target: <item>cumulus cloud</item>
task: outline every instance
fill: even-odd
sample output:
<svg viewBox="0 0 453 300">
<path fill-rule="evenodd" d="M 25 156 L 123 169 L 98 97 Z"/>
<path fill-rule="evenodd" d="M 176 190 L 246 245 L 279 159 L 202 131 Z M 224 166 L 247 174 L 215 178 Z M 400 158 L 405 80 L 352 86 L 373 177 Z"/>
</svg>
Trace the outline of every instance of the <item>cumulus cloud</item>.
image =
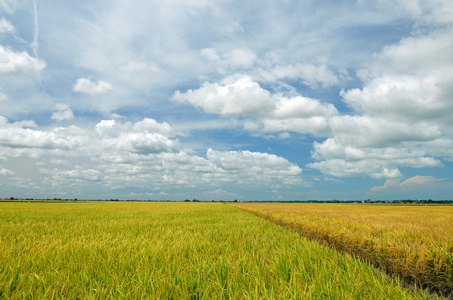
<svg viewBox="0 0 453 300">
<path fill-rule="evenodd" d="M 345 145 L 365 147 L 382 147 L 398 145 L 403 142 L 421 142 L 432 141 L 442 136 L 441 130 L 438 126 L 425 122 L 409 123 L 390 120 L 382 117 L 358 116 L 352 116 L 346 115 L 344 116 L 334 116 L 329 120 L 332 133 L 336 140 Z"/>
<path fill-rule="evenodd" d="M 420 185 L 427 184 L 438 180 L 433 177 L 434 176 L 422 176 L 418 175 L 407 179 L 403 182 L 402 181 L 401 186 L 408 185 Z"/>
<path fill-rule="evenodd" d="M 70 181 L 74 180 L 85 181 L 99 182 L 100 181 L 104 178 L 103 174 L 98 170 L 92 169 L 82 169 L 84 170 L 76 169 L 72 169 L 74 170 L 57 171 L 50 175 L 55 179 L 59 178 L 63 178 Z"/>
<path fill-rule="evenodd" d="M 364 116 L 335 116 L 330 119 L 331 137 L 321 142 L 314 142 L 312 157 L 318 161 L 307 165 L 307 166 L 321 171 L 322 173 L 340 177 L 361 176 L 369 176 L 375 178 L 397 178 L 403 176 L 397 167 L 429 168 L 442 166 L 441 161 L 433 157 L 433 153 L 426 151 L 421 145 L 432 143 L 443 137 L 439 127 L 424 122 L 412 124 L 388 120 L 384 118 Z"/>
<path fill-rule="evenodd" d="M 82 5 L 76 5 L 68 12 L 63 4 L 42 5 L 42 14 L 55 16 L 38 37 L 37 22 L 33 33 L 33 8 L 28 0 L 2 0 L 0 10 L 10 14 L 0 18 L 0 34 L 9 45 L 0 46 L 1 110 L 11 119 L 32 118 L 38 106 L 40 115 L 51 115 L 51 119 L 66 124 L 75 117 L 68 105 L 54 106 L 58 99 L 69 99 L 65 87 L 72 83 L 72 92 L 100 95 L 110 92 L 108 101 L 90 101 L 83 97 L 75 104 L 78 111 L 91 111 L 81 116 L 79 127 L 39 127 L 32 121 L 11 122 L 0 117 L 0 159 L 7 161 L 20 157 L 32 160 L 39 156 L 39 167 L 47 185 L 55 188 L 63 182 L 81 185 L 118 189 L 130 186 L 157 189 L 151 193 L 159 196 L 163 187 L 206 187 L 223 191 L 229 186 L 256 187 L 302 185 L 299 167 L 285 158 L 260 152 L 204 150 L 210 147 L 214 149 L 236 149 L 244 147 L 242 128 L 253 137 L 254 149 L 272 148 L 304 162 L 314 139 L 309 166 L 325 174 L 339 177 L 368 176 L 402 184 L 404 168 L 438 168 L 447 160 L 453 161 L 453 114 L 452 2 L 447 0 L 425 1 L 353 1 L 345 6 L 334 1 L 318 9 L 307 9 L 294 2 L 244 2 L 239 5 L 228 1 L 150 1 L 137 7 L 125 1 L 112 1 L 107 9 L 100 2 L 90 3 L 93 14 L 87 14 Z M 40 83 L 24 77 L 31 71 L 41 72 L 47 64 L 37 56 L 39 42 L 53 47 L 40 48 L 42 57 L 52 57 L 52 67 Z M 144 117 L 143 113 L 179 121 L 175 128 L 167 123 Z M 173 100 L 200 108 L 190 109 L 166 101 L 173 93 Z M 109 113 L 114 120 L 98 120 L 96 109 L 104 116 Z M 242 138 L 234 140 L 224 133 L 233 131 Z M 16 161 L 4 167 L 12 170 L 24 161 Z M 214 133 L 219 133 L 214 140 L 202 140 L 206 136 Z M 280 147 L 275 147 L 276 138 L 285 139 Z M 80 71 L 97 78 L 81 78 Z M 69 16 L 76 22 L 60 22 Z M 137 104 L 144 112 L 132 111 Z M 373 36 L 371 43 L 364 36 Z M 414 185 L 408 180 L 406 188 Z M 197 149 L 186 149 L 187 144 Z M 307 6 L 316 7 L 315 1 Z"/>
<path fill-rule="evenodd" d="M 248 68 L 248 75 L 255 80 L 259 82 L 273 83 L 284 80 L 298 80 L 303 84 L 315 89 L 319 84 L 326 88 L 340 83 L 340 79 L 348 78 L 347 71 L 344 70 L 336 72 L 326 65 L 322 63 L 318 65 L 311 63 L 282 64 L 273 61 L 268 57 L 261 59 L 251 50 L 237 49 L 221 54 L 213 48 L 205 48 L 200 51 L 201 56 L 207 60 L 220 74 L 228 74 L 242 72 Z"/>
<path fill-rule="evenodd" d="M 114 120 L 104 120 L 97 124 L 95 129 L 102 138 L 102 144 L 105 150 L 106 149 L 130 152 L 146 155 L 148 154 L 166 152 L 179 152 L 179 142 L 176 140 L 172 140 L 160 133 L 169 133 L 173 131 L 167 123 L 158 124 L 155 120 L 149 119 L 145 119 L 145 120 L 138 122 L 133 125 L 129 124 L 119 124 Z"/>
<path fill-rule="evenodd" d="M 223 116 L 251 116 L 260 119 L 263 123 L 266 130 L 271 131 L 292 131 L 315 134 L 328 131 L 328 118 L 339 113 L 332 104 L 324 103 L 314 99 L 300 96 L 290 97 L 274 94 L 263 88 L 249 77 L 227 77 L 219 83 L 213 83 L 205 82 L 198 90 L 189 90 L 183 93 L 178 91 L 174 94 L 173 99 L 180 102 L 187 102 L 195 106 L 200 107 L 206 112 L 219 114 Z"/>
<path fill-rule="evenodd" d="M 46 63 L 42 60 L 37 58 L 31 57 L 28 53 L 24 51 L 20 52 L 15 52 L 12 50 L 1 45 L 0 46 L 0 74 L 5 74 L 31 71 L 40 72 L 46 67 Z"/>
<path fill-rule="evenodd" d="M 208 148 L 207 154 L 207 158 L 212 165 L 223 173 L 229 173 L 229 178 L 224 180 L 233 180 L 242 185 L 245 183 L 255 185 L 261 185 L 264 183 L 279 183 L 287 185 L 302 184 L 301 177 L 302 169 L 296 165 L 291 163 L 282 157 L 266 153 L 243 151 L 216 151 Z M 236 173 L 236 177 L 231 175 Z"/>
<path fill-rule="evenodd" d="M 430 18 L 429 22 L 435 22 L 437 26 L 430 30 L 417 32 L 397 43 L 386 46 L 366 68 L 358 71 L 358 75 L 362 80 L 365 86 L 340 92 L 344 102 L 359 114 L 354 116 L 334 116 L 328 120 L 331 131 L 330 137 L 322 142 L 315 142 L 312 157 L 318 161 L 307 165 L 324 173 L 336 176 L 370 176 L 376 178 L 390 178 L 384 187 L 391 186 L 396 182 L 389 180 L 403 176 L 397 167 L 429 168 L 442 166 L 442 162 L 435 156 L 440 156 L 447 160 L 451 159 L 452 151 L 446 150 L 453 143 L 450 128 L 452 123 L 453 105 L 451 100 L 453 96 L 451 85 L 453 78 L 453 58 L 450 53 L 453 46 L 453 34 L 451 24 L 445 27 L 442 20 L 436 21 Z M 436 10 L 426 13 L 426 7 L 419 7 L 421 15 L 419 25 L 427 25 L 426 15 L 437 14 Z M 400 185 L 404 186 L 423 177 L 415 177 Z M 414 7 L 410 11 L 417 15 L 418 8 Z M 378 186 L 375 190 L 384 189 Z"/>
<path fill-rule="evenodd" d="M 308 167 L 320 170 L 324 174 L 326 174 L 337 177 L 359 177 L 368 176 L 372 178 L 378 179 L 385 178 L 397 178 L 403 176 L 398 168 L 390 168 L 384 166 L 389 164 L 376 159 L 369 159 L 357 161 L 348 161 L 340 159 L 329 159 L 321 162 L 311 163 L 306 166 Z"/>
<path fill-rule="evenodd" d="M 72 136 L 68 133 L 74 132 L 75 127 L 63 128 L 55 128 L 50 131 L 46 131 L 27 128 L 25 127 L 36 127 L 35 123 L 31 121 L 12 123 L 5 122 L 6 118 L 0 119 L 0 147 L 8 147 L 13 149 L 30 149 L 34 148 L 38 149 L 61 150 L 68 150 L 77 148 L 82 143 L 84 138 L 81 136 Z"/>
<path fill-rule="evenodd" d="M 69 107 L 69 106 L 64 104 L 60 104 L 56 106 L 57 111 L 52 114 L 51 119 L 58 121 L 67 120 L 72 119 L 74 116 L 72 111 Z"/>
<path fill-rule="evenodd" d="M 387 179 L 384 184 L 383 186 L 378 186 L 372 187 L 370 191 L 373 192 L 378 192 L 391 189 L 395 187 L 401 186 L 400 185 L 400 180 L 396 179 Z"/>
<path fill-rule="evenodd" d="M 385 191 L 389 191 L 393 189 L 397 189 L 410 187 L 415 188 L 413 187 L 424 185 L 428 185 L 439 181 L 440 180 L 432 176 L 425 176 L 417 175 L 415 176 L 407 179 L 402 182 L 398 179 L 393 179 L 395 180 L 390 179 L 386 180 L 383 186 L 378 186 L 372 187 L 370 191 L 374 193 L 379 192 Z"/>
<path fill-rule="evenodd" d="M 132 129 L 135 131 L 144 131 L 162 134 L 163 135 L 167 137 L 171 137 L 175 136 L 175 133 L 172 127 L 166 122 L 164 122 L 160 123 L 153 119 L 147 118 L 145 118 L 141 121 L 139 121 L 133 124 Z"/>
<path fill-rule="evenodd" d="M 360 76 L 365 84 L 363 88 L 345 91 L 341 93 L 345 102 L 357 111 L 364 114 L 408 121 L 408 122 L 424 120 L 434 122 L 441 121 L 451 124 L 453 109 L 453 104 L 450 100 L 453 95 L 453 90 L 450 83 L 453 79 L 453 58 L 450 53 L 453 46 L 453 30 L 449 29 L 435 31 L 425 35 L 418 35 L 406 38 L 396 44 L 385 47 L 368 69 L 359 71 Z"/>
<path fill-rule="evenodd" d="M 6 176 L 13 175 L 14 173 L 14 172 L 8 169 L 4 168 L 0 168 L 0 176 Z"/>
<path fill-rule="evenodd" d="M 76 82 L 73 87 L 73 91 L 77 92 L 90 94 L 93 95 L 102 94 L 113 91 L 113 87 L 109 82 L 103 81 L 94 82 L 86 78 L 80 78 L 76 80 Z"/>
<path fill-rule="evenodd" d="M 9 157 L 26 157 L 30 159 L 39 158 L 37 169 L 40 175 L 41 185 L 62 193 L 61 186 L 70 191 L 76 191 L 83 187 L 108 190 L 132 187 L 158 191 L 162 189 L 179 189 L 203 186 L 207 191 L 231 187 L 251 190 L 268 188 L 281 189 L 305 184 L 301 178 L 302 169 L 284 158 L 268 153 L 245 151 L 225 151 L 207 150 L 205 157 L 195 155 L 183 149 L 178 140 L 171 137 L 176 135 L 168 123 L 161 123 L 149 118 L 133 123 L 113 120 L 101 120 L 93 128 L 65 127 L 50 128 L 46 130 L 37 130 L 35 122 L 25 121 L 12 123 L 2 116 L 0 120 L 0 153 Z M 12 175 L 13 170 L 1 169 L 1 175 Z"/>
<path fill-rule="evenodd" d="M 334 138 L 329 138 L 321 143 L 315 142 L 312 157 L 319 161 L 310 163 L 306 166 L 320 170 L 323 173 L 338 177 L 369 176 L 373 178 L 397 178 L 403 176 L 397 167 L 427 168 L 442 167 L 441 161 L 429 155 L 424 151 L 418 147 L 417 143 L 404 143 L 404 145 L 379 147 L 374 146 L 368 147 L 351 143 L 347 143 L 343 144 Z"/>
<path fill-rule="evenodd" d="M 231 116 L 250 115 L 257 116 L 267 114 L 275 108 L 275 101 L 269 91 L 261 88 L 258 83 L 254 82 L 248 77 L 244 77 L 237 79 L 229 77 L 218 83 L 213 83 L 205 82 L 198 90 L 189 90 L 182 94 L 179 90 L 174 94 L 173 99 L 182 102 L 187 102 L 193 105 L 200 107 L 205 111 L 209 113 L 214 113 L 226 116 Z"/>
</svg>

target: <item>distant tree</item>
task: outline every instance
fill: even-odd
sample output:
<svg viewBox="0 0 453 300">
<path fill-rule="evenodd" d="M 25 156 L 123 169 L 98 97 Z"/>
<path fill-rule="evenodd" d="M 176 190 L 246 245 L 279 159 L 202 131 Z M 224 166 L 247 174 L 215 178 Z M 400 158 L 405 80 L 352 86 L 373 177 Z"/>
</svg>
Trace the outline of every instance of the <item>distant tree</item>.
<svg viewBox="0 0 453 300">
<path fill-rule="evenodd" d="M 14 197 L 10 197 L 10 200 L 15 200 L 15 198 Z"/>
</svg>

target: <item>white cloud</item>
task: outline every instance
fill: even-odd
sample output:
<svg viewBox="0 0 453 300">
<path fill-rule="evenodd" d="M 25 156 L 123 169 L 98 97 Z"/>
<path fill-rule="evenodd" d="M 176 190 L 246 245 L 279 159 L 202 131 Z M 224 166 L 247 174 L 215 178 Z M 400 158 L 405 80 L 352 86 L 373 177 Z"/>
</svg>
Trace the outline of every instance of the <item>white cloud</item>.
<svg viewBox="0 0 453 300">
<path fill-rule="evenodd" d="M 447 150 L 453 143 L 451 130 L 453 107 L 453 89 L 450 84 L 453 79 L 453 57 L 450 52 L 453 47 L 453 27 L 440 25 L 440 20 L 436 29 L 417 32 L 395 44 L 386 46 L 365 69 L 360 70 L 358 74 L 364 83 L 363 87 L 340 92 L 345 102 L 360 115 L 350 116 L 334 116 L 328 121 L 331 130 L 330 137 L 321 143 L 315 142 L 312 157 L 318 161 L 307 165 L 326 174 L 337 176 L 370 176 L 376 178 L 397 178 L 402 176 L 397 167 L 428 168 L 443 166 L 438 156 L 451 160 L 452 152 Z M 413 15 L 426 15 L 427 7 L 412 3 L 406 9 Z M 420 25 L 426 24 L 424 18 L 420 17 Z M 395 181 L 388 181 L 387 186 L 393 186 Z M 436 14 L 435 9 L 429 13 Z M 377 186 L 375 190 L 384 189 Z"/>
<path fill-rule="evenodd" d="M 0 18 L 1 47 L 0 52 L 0 111 L 11 119 L 23 118 L 40 120 L 47 115 L 54 121 L 75 121 L 81 127 L 38 126 L 32 121 L 10 123 L 0 117 L 0 159 L 8 161 L 6 168 L 16 171 L 15 167 L 39 157 L 42 171 L 47 183 L 57 188 L 60 178 L 67 183 L 113 188 L 133 186 L 156 188 L 150 194 L 159 195 L 164 187 L 205 187 L 228 192 L 227 186 L 268 186 L 301 181 L 296 164 L 279 157 L 260 152 L 203 150 L 210 147 L 216 149 L 273 149 L 301 161 L 310 155 L 306 145 L 314 139 L 294 132 L 315 136 L 310 167 L 335 176 L 367 176 L 394 180 L 403 176 L 403 168 L 442 167 L 442 160 L 453 160 L 453 113 L 452 2 L 448 0 L 408 1 L 353 1 L 347 5 L 332 1 L 319 10 L 315 0 L 301 5 L 290 1 L 168 1 L 142 1 L 139 6 L 122 1 L 80 3 L 70 8 L 59 2 L 48 5 L 38 1 L 39 17 L 46 17 L 40 28 L 33 26 L 33 3 L 25 0 L 0 0 L 0 11 L 10 14 Z M 47 64 L 29 51 L 38 52 L 38 40 L 42 58 L 52 58 L 40 81 L 25 77 L 33 71 L 41 72 Z M 67 88 L 72 85 L 72 91 L 93 95 L 109 95 L 102 101 L 92 101 L 91 97 L 77 97 Z M 166 101 L 173 93 L 173 100 L 199 107 L 195 110 Z M 276 146 L 277 138 L 285 139 L 286 148 Z M 357 74 L 362 83 L 348 79 L 349 74 Z M 244 142 L 242 128 L 253 138 Z M 338 91 L 346 84 L 341 94 L 344 103 L 339 103 Z M 75 120 L 72 109 L 83 113 Z M 59 102 L 71 103 L 71 106 L 54 106 Z M 160 122 L 144 116 L 158 116 Z M 160 120 L 172 120 L 173 127 Z M 109 114 L 114 120 L 101 120 Z M 212 139 L 205 138 L 220 133 Z"/>
<path fill-rule="evenodd" d="M 102 121 L 96 124 L 95 129 L 98 134 L 102 136 L 104 136 L 115 137 L 119 135 L 118 130 L 115 128 L 113 127 L 116 125 L 116 121 L 114 120 L 102 120 Z"/>
<path fill-rule="evenodd" d="M 316 134 L 328 132 L 328 118 L 339 113 L 332 104 L 321 103 L 317 100 L 305 97 L 297 96 L 289 98 L 281 95 L 271 94 L 268 90 L 261 88 L 259 84 L 248 77 L 227 77 L 219 83 L 211 83 L 205 82 L 198 90 L 189 90 L 184 93 L 178 91 L 174 94 L 173 99 L 180 102 L 187 102 L 195 106 L 200 107 L 206 112 L 219 114 L 223 116 L 251 116 L 257 118 L 263 122 L 264 128 L 268 131 L 293 131 Z"/>
<path fill-rule="evenodd" d="M 113 120 L 104 120 L 97 124 L 95 129 L 102 138 L 101 143 L 103 149 L 112 151 L 115 150 L 136 153 L 145 155 L 154 153 L 169 152 L 178 152 L 179 145 L 178 141 L 171 140 L 160 133 L 166 133 L 171 134 L 173 129 L 166 123 L 159 124 L 155 120 L 149 119 L 145 119 L 142 121 L 138 122 L 133 125 L 129 124 L 120 124 Z"/>
<path fill-rule="evenodd" d="M 228 73 L 234 72 L 239 70 L 248 69 L 252 68 L 258 60 L 257 55 L 252 51 L 248 49 L 242 49 L 238 48 L 222 54 L 219 54 L 215 49 L 211 48 L 205 48 L 200 51 L 201 56 L 205 58 L 217 71 L 223 74 Z"/>
<path fill-rule="evenodd" d="M 70 193 L 82 189 L 109 190 L 130 187 L 154 190 L 156 195 L 167 189 L 175 190 L 203 186 L 206 191 L 232 187 L 250 190 L 279 186 L 280 188 L 305 185 L 301 178 L 302 169 L 282 157 L 271 154 L 247 151 L 223 151 L 207 150 L 205 157 L 190 154 L 182 148 L 178 140 L 167 137 L 176 135 L 170 125 L 164 122 L 160 123 L 152 119 L 145 119 L 136 123 L 102 120 L 94 128 L 62 127 L 41 130 L 24 128 L 25 125 L 37 126 L 32 122 L 26 121 L 11 123 L 5 118 L 0 118 L 0 152 L 8 158 L 25 157 L 32 160 L 39 157 L 38 169 L 31 172 L 39 172 L 39 185 L 55 192 L 63 193 L 62 186 Z M 2 175 L 11 175 L 10 171 L 2 170 Z"/>
<path fill-rule="evenodd" d="M 62 104 L 60 104 L 56 106 L 57 111 L 52 114 L 51 119 L 58 121 L 67 120 L 72 119 L 74 116 L 72 111 L 69 107 L 69 106 Z"/>
<path fill-rule="evenodd" d="M 342 159 L 328 159 L 323 161 L 308 164 L 307 167 L 317 169 L 324 174 L 326 174 L 337 177 L 360 177 L 367 176 L 378 179 L 383 178 L 397 178 L 402 176 L 402 175 L 398 168 L 392 167 L 386 167 L 387 163 L 377 159 L 370 159 L 354 161 L 349 161 Z"/>
<path fill-rule="evenodd" d="M 301 177 L 302 169 L 283 158 L 275 155 L 264 153 L 245 151 L 215 151 L 210 148 L 207 152 L 207 157 L 209 161 L 216 169 L 221 174 L 225 172 L 228 173 L 228 178 L 223 179 L 232 182 L 236 182 L 242 185 L 261 185 L 279 182 L 285 185 L 291 185 L 302 184 Z"/>
<path fill-rule="evenodd" d="M 279 138 L 282 139 L 287 139 L 291 137 L 291 134 L 287 132 L 283 132 L 279 134 Z"/>
<path fill-rule="evenodd" d="M 76 82 L 73 87 L 73 91 L 77 92 L 90 94 L 93 95 L 101 94 L 113 91 L 113 86 L 109 83 L 105 81 L 102 81 L 94 82 L 86 78 L 80 78 L 76 80 Z"/>
<path fill-rule="evenodd" d="M 10 33 L 15 31 L 15 29 L 13 25 L 7 20 L 3 18 L 1 18 L 0 21 L 0 33 Z"/>
<path fill-rule="evenodd" d="M 429 185 L 441 181 L 433 176 L 425 176 L 417 175 L 407 179 L 402 182 L 398 179 L 393 179 L 395 180 L 390 179 L 386 180 L 383 186 L 378 186 L 372 187 L 370 191 L 374 193 L 379 192 L 386 192 L 397 189 L 406 188 L 416 188 L 423 185 Z"/>
<path fill-rule="evenodd" d="M 182 102 L 187 102 L 195 106 L 201 107 L 205 111 L 209 113 L 214 113 L 226 116 L 233 116 L 248 115 L 257 116 L 267 114 L 275 108 L 275 101 L 269 91 L 261 88 L 258 83 L 254 82 L 249 77 L 244 77 L 237 79 L 229 77 L 218 83 L 213 83 L 205 82 L 198 90 L 189 90 L 182 94 L 179 90 L 174 94 L 173 99 Z"/>
<path fill-rule="evenodd" d="M 17 8 L 25 2 L 24 0 L 1 0 L 0 3 L 0 9 L 4 10 L 5 12 L 9 14 L 13 14 Z"/>
<path fill-rule="evenodd" d="M 366 84 L 362 89 L 352 89 L 342 93 L 345 102 L 360 113 L 394 119 L 410 121 L 419 121 L 423 120 L 435 122 L 441 121 L 448 124 L 452 123 L 453 104 L 450 100 L 453 95 L 453 89 L 450 84 L 453 79 L 453 58 L 450 53 L 453 46 L 453 31 L 450 29 L 419 36 L 410 37 L 402 40 L 397 44 L 387 46 L 377 57 L 375 62 L 366 70 L 361 70 L 359 74 Z"/>
<path fill-rule="evenodd" d="M 175 134 L 173 128 L 166 122 L 158 123 L 155 119 L 145 118 L 141 121 L 135 122 L 132 128 L 135 131 L 143 131 L 157 133 L 161 134 L 167 137 L 171 137 L 175 136 Z"/>
<path fill-rule="evenodd" d="M 0 176 L 3 176 L 14 175 L 14 172 L 8 169 L 4 168 L 0 168 Z"/>
<path fill-rule="evenodd" d="M 328 87 L 340 84 L 340 78 L 344 79 L 348 78 L 347 71 L 333 71 L 330 67 L 325 64 L 316 65 L 312 63 L 300 64 L 302 63 L 290 64 L 281 64 L 281 59 L 274 59 L 271 53 L 267 55 L 264 59 L 259 59 L 257 55 L 250 50 L 235 49 L 220 55 L 214 48 L 205 48 L 200 51 L 201 56 L 207 60 L 211 66 L 215 68 L 218 73 L 225 74 L 229 74 L 243 72 L 248 69 L 248 76 L 259 82 L 273 83 L 284 80 L 298 80 L 302 83 L 315 89 L 320 83 L 324 87 Z"/>
<path fill-rule="evenodd" d="M 400 186 L 400 180 L 398 179 L 387 179 L 384 184 L 383 186 L 378 186 L 372 187 L 370 191 L 373 192 L 378 192 L 391 189 L 396 187 Z"/>
<path fill-rule="evenodd" d="M 323 87 L 327 87 L 339 84 L 340 81 L 338 77 L 329 67 L 324 64 L 317 66 L 313 64 L 302 64 L 298 63 L 294 65 L 278 65 L 270 69 L 259 69 L 254 74 L 254 78 L 260 81 L 273 82 L 284 79 L 299 80 L 304 84 L 314 88 L 321 83 Z"/>
<path fill-rule="evenodd" d="M 73 180 L 98 182 L 102 180 L 104 177 L 102 173 L 98 170 L 90 169 L 85 169 L 81 170 L 77 169 L 73 169 L 75 170 L 57 171 L 54 173 L 49 174 L 54 180 L 58 180 L 58 178 L 60 178 L 64 180 L 73 181 Z"/>
<path fill-rule="evenodd" d="M 262 120 L 263 125 L 265 131 L 272 132 L 280 132 L 282 131 L 297 132 L 305 134 L 311 134 L 317 136 L 324 136 L 330 132 L 328 117 L 322 116 L 315 116 L 311 117 L 298 117 L 282 119 L 267 118 Z"/>
<path fill-rule="evenodd" d="M 210 62 L 212 63 L 216 63 L 220 61 L 221 57 L 220 56 L 215 49 L 209 48 L 205 48 L 200 51 L 201 56 L 205 58 Z"/>
<path fill-rule="evenodd" d="M 253 52 L 249 50 L 239 49 L 235 49 L 229 52 L 228 52 L 223 55 L 226 64 L 234 68 L 247 68 L 251 67 L 254 63 L 256 61 L 257 57 Z"/>
<path fill-rule="evenodd" d="M 397 178 L 403 176 L 397 167 L 427 168 L 442 167 L 441 162 L 419 147 L 419 143 L 415 142 L 402 142 L 391 145 L 387 144 L 383 145 L 369 144 L 368 139 L 373 140 L 372 132 L 367 138 L 359 134 L 355 135 L 357 142 L 347 140 L 342 144 L 341 137 L 329 138 L 321 143 L 315 142 L 312 157 L 319 161 L 306 165 L 309 167 L 317 169 L 326 174 L 339 177 L 364 176 L 369 176 L 375 178 Z M 355 136 L 351 134 L 351 139 Z M 365 140 L 361 141 L 362 136 Z"/>
<path fill-rule="evenodd" d="M 31 71 L 40 72 L 46 67 L 46 63 L 42 60 L 37 58 L 31 57 L 28 53 L 24 51 L 20 52 L 15 52 L 1 45 L 0 46 L 0 74 L 5 74 Z"/>
<path fill-rule="evenodd" d="M 363 147 L 382 147 L 398 145 L 404 142 L 423 142 L 432 141 L 442 136 L 440 128 L 432 124 L 424 122 L 409 123 L 390 120 L 381 117 L 359 116 L 352 116 L 347 115 L 343 116 L 335 116 L 330 119 L 330 126 L 333 135 L 337 141 L 344 145 Z"/>
<path fill-rule="evenodd" d="M 54 150 L 58 149 L 63 150 L 68 150 L 77 148 L 83 142 L 84 138 L 80 136 L 69 136 L 67 132 L 71 132 L 71 128 L 55 128 L 50 131 L 35 130 L 30 128 L 22 128 L 27 124 L 10 124 L 10 125 L 0 128 L 0 146 L 5 147 L 9 147 L 13 149 L 22 149 L 20 148 L 31 149 L 33 148 Z"/>
<path fill-rule="evenodd" d="M 151 153 L 172 152 L 179 152 L 179 142 L 171 140 L 161 134 L 145 132 L 146 133 L 134 133 L 126 135 L 120 136 L 119 140 L 109 140 L 105 141 L 108 150 L 112 146 L 120 149 L 124 149 L 128 151 L 146 155 Z"/>
<path fill-rule="evenodd" d="M 419 175 L 409 178 L 403 182 L 402 181 L 401 186 L 408 185 L 420 185 L 427 184 L 438 180 L 433 177 L 434 176 L 422 176 Z"/>
</svg>

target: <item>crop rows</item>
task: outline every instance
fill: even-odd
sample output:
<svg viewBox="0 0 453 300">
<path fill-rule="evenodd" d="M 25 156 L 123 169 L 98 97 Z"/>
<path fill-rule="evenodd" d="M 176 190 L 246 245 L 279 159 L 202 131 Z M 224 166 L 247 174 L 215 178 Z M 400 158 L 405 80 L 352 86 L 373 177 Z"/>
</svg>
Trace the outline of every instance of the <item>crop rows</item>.
<svg viewBox="0 0 453 300">
<path fill-rule="evenodd" d="M 157 299 L 414 299 L 427 298 L 426 294 L 416 294 L 389 280 L 386 276 L 351 256 L 345 255 L 307 239 L 292 231 L 227 205 L 216 203 L 0 203 L 0 298 L 11 299 L 33 298 L 38 299 L 98 299 L 113 298 L 136 299 L 148 298 Z"/>
<path fill-rule="evenodd" d="M 453 288 L 453 206 L 397 206 L 375 205 L 341 204 L 255 204 L 237 204 L 237 207 L 274 222 L 294 229 L 306 237 L 325 243 L 343 252 L 350 253 L 371 263 L 387 273 L 392 274 L 417 285 L 445 295 L 451 295 Z"/>
</svg>

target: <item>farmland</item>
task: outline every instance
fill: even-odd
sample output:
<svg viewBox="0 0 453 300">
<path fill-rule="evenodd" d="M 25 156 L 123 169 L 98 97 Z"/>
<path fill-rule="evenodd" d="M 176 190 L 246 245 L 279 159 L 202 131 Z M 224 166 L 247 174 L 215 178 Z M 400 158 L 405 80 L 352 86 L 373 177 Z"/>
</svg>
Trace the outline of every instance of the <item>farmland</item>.
<svg viewBox="0 0 453 300">
<path fill-rule="evenodd" d="M 342 204 L 255 204 L 236 204 L 240 208 L 259 216 L 295 230 L 305 236 L 331 246 L 343 252 L 349 253 L 361 258 L 377 266 L 384 271 L 426 288 L 446 294 L 450 294 L 453 289 L 453 206 L 399 206 L 377 205 Z"/>
<path fill-rule="evenodd" d="M 169 299 L 428 299 L 427 294 L 402 288 L 397 281 L 390 280 L 386 275 L 358 259 L 306 238 L 296 232 L 262 219 L 235 207 L 218 203 L 138 203 L 116 202 L 33 203 L 0 203 L 0 298 L 75 299 L 94 299 L 113 298 L 136 299 L 140 298 Z M 242 209 L 267 211 L 272 207 L 242 206 Z M 284 213 L 272 208 L 272 214 L 283 219 Z M 300 218 L 299 214 L 292 214 L 290 218 Z"/>
</svg>

